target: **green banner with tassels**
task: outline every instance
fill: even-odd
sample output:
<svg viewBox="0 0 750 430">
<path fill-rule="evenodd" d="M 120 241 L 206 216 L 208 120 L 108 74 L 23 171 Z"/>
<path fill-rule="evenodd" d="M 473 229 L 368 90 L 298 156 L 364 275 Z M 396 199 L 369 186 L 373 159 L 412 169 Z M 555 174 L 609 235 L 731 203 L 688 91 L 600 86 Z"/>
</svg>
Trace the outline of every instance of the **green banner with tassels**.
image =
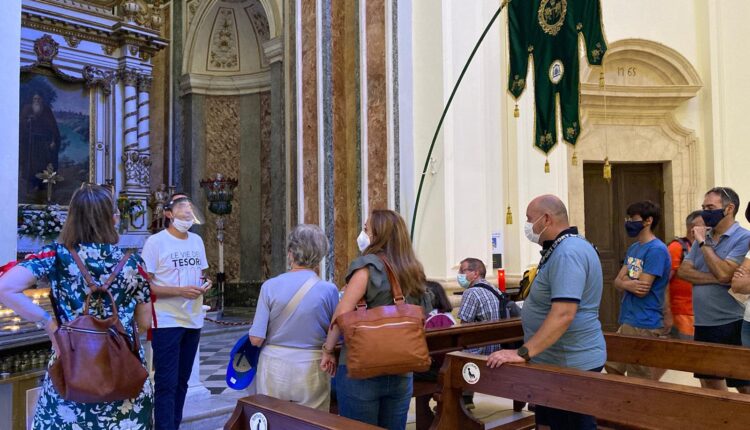
<svg viewBox="0 0 750 430">
<path fill-rule="evenodd" d="M 508 4 L 510 62 L 508 85 L 508 90 L 517 101 L 525 89 L 529 58 L 533 58 L 535 105 L 535 130 L 534 145 L 547 154 L 557 143 L 556 103 L 559 99 L 563 139 L 574 146 L 580 133 L 579 102 L 579 37 L 583 37 L 589 65 L 601 65 L 607 47 L 602 28 L 600 0 L 511 0 Z"/>
</svg>

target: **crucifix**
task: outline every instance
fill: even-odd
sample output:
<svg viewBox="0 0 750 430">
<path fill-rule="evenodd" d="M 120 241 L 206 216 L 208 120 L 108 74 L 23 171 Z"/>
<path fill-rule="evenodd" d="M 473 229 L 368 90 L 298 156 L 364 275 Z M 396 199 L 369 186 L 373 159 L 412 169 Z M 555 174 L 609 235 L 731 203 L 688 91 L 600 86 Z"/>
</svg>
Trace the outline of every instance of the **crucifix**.
<svg viewBox="0 0 750 430">
<path fill-rule="evenodd" d="M 53 187 L 56 183 L 64 181 L 64 178 L 55 171 L 53 166 L 50 162 L 45 170 L 35 175 L 38 179 L 40 179 L 47 184 L 47 204 L 51 203 L 52 199 L 52 193 Z"/>
</svg>

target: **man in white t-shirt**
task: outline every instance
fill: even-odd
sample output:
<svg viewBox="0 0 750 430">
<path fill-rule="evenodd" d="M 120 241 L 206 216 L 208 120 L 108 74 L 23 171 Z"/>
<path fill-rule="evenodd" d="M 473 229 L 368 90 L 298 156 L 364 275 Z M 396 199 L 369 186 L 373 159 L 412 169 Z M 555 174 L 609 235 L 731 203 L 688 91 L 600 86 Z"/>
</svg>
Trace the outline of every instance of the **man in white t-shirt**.
<svg viewBox="0 0 750 430">
<path fill-rule="evenodd" d="M 198 347 L 205 314 L 202 308 L 204 294 L 211 286 L 210 281 L 204 282 L 204 272 L 208 265 L 203 242 L 200 236 L 188 231 L 196 220 L 194 208 L 188 196 L 175 193 L 165 207 L 165 214 L 170 224 L 166 229 L 149 237 L 144 245 L 141 255 L 149 272 L 155 312 L 153 322 L 152 341 L 155 388 L 155 430 L 175 430 L 179 428 L 189 379 Z"/>
</svg>

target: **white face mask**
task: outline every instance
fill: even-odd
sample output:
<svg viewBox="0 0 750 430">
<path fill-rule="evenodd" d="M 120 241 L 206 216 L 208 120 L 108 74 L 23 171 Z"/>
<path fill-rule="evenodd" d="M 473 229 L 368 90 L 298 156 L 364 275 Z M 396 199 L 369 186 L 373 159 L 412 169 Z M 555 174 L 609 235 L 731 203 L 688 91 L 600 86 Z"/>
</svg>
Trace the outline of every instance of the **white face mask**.
<svg viewBox="0 0 750 430">
<path fill-rule="evenodd" d="M 368 235 L 366 234 L 364 230 L 363 229 L 357 238 L 357 244 L 360 251 L 360 252 L 364 252 L 364 251 L 370 244 L 370 239 Z"/>
<path fill-rule="evenodd" d="M 193 225 L 194 223 L 192 220 L 188 221 L 182 220 L 177 218 L 173 218 L 175 219 L 172 219 L 172 224 L 178 231 L 182 233 L 186 233 Z"/>
<path fill-rule="evenodd" d="M 537 220 L 532 223 L 527 221 L 524 226 L 524 233 L 527 239 L 535 244 L 539 244 L 540 237 L 546 229 L 546 225 L 542 231 L 538 233 L 534 233 L 533 230 L 534 225 L 541 219 L 542 219 L 544 215 L 541 215 Z"/>
</svg>

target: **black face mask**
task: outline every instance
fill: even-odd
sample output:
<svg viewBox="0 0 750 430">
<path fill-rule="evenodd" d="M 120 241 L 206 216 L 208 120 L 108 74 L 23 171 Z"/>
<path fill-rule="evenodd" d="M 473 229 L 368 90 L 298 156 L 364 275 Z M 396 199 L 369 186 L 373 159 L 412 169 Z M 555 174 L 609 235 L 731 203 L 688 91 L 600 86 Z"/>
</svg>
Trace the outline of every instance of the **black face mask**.
<svg viewBox="0 0 750 430">
<path fill-rule="evenodd" d="M 719 208 L 721 209 L 707 210 L 701 210 L 701 216 L 704 222 L 707 227 L 716 227 L 721 221 L 725 216 L 724 212 L 726 208 Z"/>
<path fill-rule="evenodd" d="M 643 221 L 625 221 L 625 228 L 628 236 L 632 238 L 637 237 L 642 230 L 645 226 L 643 225 Z"/>
</svg>

